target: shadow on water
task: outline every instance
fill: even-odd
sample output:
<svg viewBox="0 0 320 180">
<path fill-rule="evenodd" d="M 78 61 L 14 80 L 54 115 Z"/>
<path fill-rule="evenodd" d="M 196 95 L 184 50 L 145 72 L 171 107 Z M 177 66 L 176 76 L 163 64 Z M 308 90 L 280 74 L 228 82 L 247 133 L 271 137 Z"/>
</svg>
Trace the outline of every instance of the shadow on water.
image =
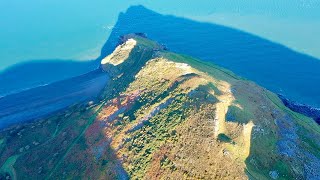
<svg viewBox="0 0 320 180">
<path fill-rule="evenodd" d="M 94 61 L 90 61 L 82 62 L 71 60 L 55 60 L 37 60 L 19 64 L 13 66 L 8 68 L 0 73 L 0 97 L 14 92 L 18 92 L 26 89 L 48 84 L 59 81 L 63 80 L 89 72 L 97 68 L 97 63 Z"/>
<path fill-rule="evenodd" d="M 103 57 L 110 53 L 116 45 L 118 36 L 134 32 L 141 32 L 146 33 L 148 37 L 166 45 L 172 51 L 190 55 L 198 58 L 202 60 L 209 61 L 231 70 L 241 76 L 250 79 L 267 88 L 277 93 L 285 94 L 287 98 L 314 106 L 320 107 L 320 98 L 319 94 L 320 90 L 320 72 L 320 61 L 311 57 L 291 50 L 283 46 L 269 41 L 245 32 L 215 24 L 203 23 L 172 16 L 165 16 L 147 9 L 142 6 L 132 6 L 124 13 L 120 14 L 117 22 L 107 42 L 102 50 L 101 56 Z"/>
<path fill-rule="evenodd" d="M 0 129 L 7 127 L 14 124 L 25 122 L 37 119 L 52 113 L 56 112 L 73 104 L 80 103 L 85 101 L 89 101 L 97 97 L 106 85 L 109 79 L 108 75 L 104 73 L 100 70 L 95 70 L 77 77 L 71 78 L 57 82 L 44 86 L 33 88 L 29 90 L 14 94 L 8 95 L 0 99 Z"/>
</svg>

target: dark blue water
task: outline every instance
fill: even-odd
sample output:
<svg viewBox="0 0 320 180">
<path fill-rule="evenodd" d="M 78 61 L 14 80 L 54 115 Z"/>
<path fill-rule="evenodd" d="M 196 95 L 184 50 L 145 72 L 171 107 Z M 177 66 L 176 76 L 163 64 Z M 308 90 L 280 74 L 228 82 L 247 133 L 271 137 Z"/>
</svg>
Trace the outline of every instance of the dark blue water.
<svg viewBox="0 0 320 180">
<path fill-rule="evenodd" d="M 65 108 L 76 103 L 84 102 L 92 100 L 95 100 L 105 86 L 109 78 L 107 74 L 100 71 L 101 70 L 97 70 L 77 77 L 54 83 L 44 86 L 35 88 L 19 93 L 6 96 L 0 99 L 0 129 L 7 127 L 14 124 L 30 121 L 39 118 L 43 117 L 60 110 Z"/>
<path fill-rule="evenodd" d="M 97 68 L 98 64 L 93 61 L 89 61 L 83 62 L 68 60 L 38 60 L 36 61 L 31 61 L 26 63 L 22 63 L 11 67 L 0 73 L 0 97 L 3 96 L 39 86 L 44 85 L 63 80 L 83 74 L 85 74 Z"/>
<path fill-rule="evenodd" d="M 320 60 L 311 57 L 291 50 L 281 45 L 241 31 L 219 25 L 206 23 L 202 23 L 172 16 L 165 16 L 149 10 L 141 6 L 134 6 L 125 13 L 120 14 L 116 25 L 102 51 L 102 58 L 113 51 L 120 35 L 136 32 L 141 32 L 146 33 L 148 37 L 166 45 L 172 51 L 190 55 L 206 61 L 212 62 L 231 70 L 241 76 L 249 79 L 275 92 L 283 94 L 288 98 L 301 103 L 305 103 L 313 106 L 320 107 Z"/>
<path fill-rule="evenodd" d="M 0 71 L 14 64 L 37 59 L 74 59 L 81 60 L 94 59 L 99 55 L 99 51 L 111 31 L 111 27 L 116 23 L 118 14 L 133 5 L 141 4 L 162 14 L 170 14 L 207 22 L 213 22 L 233 27 L 247 31 L 265 38 L 270 39 L 296 49 L 302 52 L 306 52 L 318 57 L 320 57 L 320 52 L 318 48 L 320 44 L 320 37 L 316 37 L 312 38 L 312 34 L 319 34 L 320 30 L 320 0 L 314 0 L 219 0 L 203 0 L 199 1 L 171 0 L 152 1 L 148 0 L 96 0 L 92 1 L 86 0 L 23 0 L 0 0 Z"/>
</svg>

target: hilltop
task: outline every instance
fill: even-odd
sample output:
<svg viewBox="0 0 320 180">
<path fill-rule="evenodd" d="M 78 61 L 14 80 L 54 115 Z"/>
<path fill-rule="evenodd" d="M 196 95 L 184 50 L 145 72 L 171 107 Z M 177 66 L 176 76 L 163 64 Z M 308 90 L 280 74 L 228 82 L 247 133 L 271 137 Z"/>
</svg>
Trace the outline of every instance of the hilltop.
<svg viewBox="0 0 320 180">
<path fill-rule="evenodd" d="M 48 118 L 27 124 L 19 125 L 3 130 L 0 134 L 0 170 L 2 178 L 23 179 L 50 179 L 73 178 L 108 179 L 163 179 L 175 177 L 177 179 L 291 179 L 319 179 L 320 159 L 320 128 L 313 120 L 287 109 L 275 94 L 218 66 L 188 56 L 170 52 L 163 46 L 144 37 L 133 35 L 129 35 L 121 37 L 121 42 L 113 52 L 102 59 L 100 68 L 111 77 L 97 101 L 84 104 L 77 104 Z"/>
</svg>

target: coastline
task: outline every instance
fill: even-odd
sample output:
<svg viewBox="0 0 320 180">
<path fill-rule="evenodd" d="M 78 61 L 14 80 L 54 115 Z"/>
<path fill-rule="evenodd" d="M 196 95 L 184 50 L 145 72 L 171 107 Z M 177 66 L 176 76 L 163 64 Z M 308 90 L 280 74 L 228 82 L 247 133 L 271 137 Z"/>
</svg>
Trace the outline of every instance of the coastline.
<svg viewBox="0 0 320 180">
<path fill-rule="evenodd" d="M 320 125 L 320 108 L 316 108 L 306 104 L 302 104 L 295 101 L 291 100 L 287 98 L 282 94 L 278 94 L 278 96 L 282 101 L 286 107 L 287 107 L 293 111 L 304 115 L 309 117 L 315 120 L 316 123 Z"/>
</svg>

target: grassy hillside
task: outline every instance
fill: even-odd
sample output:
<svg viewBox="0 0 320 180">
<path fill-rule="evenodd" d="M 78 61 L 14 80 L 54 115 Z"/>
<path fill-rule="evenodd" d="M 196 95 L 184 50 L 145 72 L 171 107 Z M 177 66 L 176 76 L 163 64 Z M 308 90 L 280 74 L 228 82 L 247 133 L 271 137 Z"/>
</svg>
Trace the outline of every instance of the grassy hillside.
<svg viewBox="0 0 320 180">
<path fill-rule="evenodd" d="M 49 118 L 28 124 L 14 126 L 0 133 L 0 170 L 2 178 L 21 179 L 58 179 L 62 178 L 117 179 L 194 179 L 306 179 L 319 178 L 320 158 L 320 129 L 314 121 L 287 109 L 273 93 L 222 68 L 186 56 L 168 52 L 161 45 L 144 38 L 131 35 L 124 38 L 124 40 L 130 39 L 133 44 L 124 43 L 102 61 L 101 68 L 109 74 L 112 80 L 107 85 L 99 101 L 76 105 Z"/>
</svg>

